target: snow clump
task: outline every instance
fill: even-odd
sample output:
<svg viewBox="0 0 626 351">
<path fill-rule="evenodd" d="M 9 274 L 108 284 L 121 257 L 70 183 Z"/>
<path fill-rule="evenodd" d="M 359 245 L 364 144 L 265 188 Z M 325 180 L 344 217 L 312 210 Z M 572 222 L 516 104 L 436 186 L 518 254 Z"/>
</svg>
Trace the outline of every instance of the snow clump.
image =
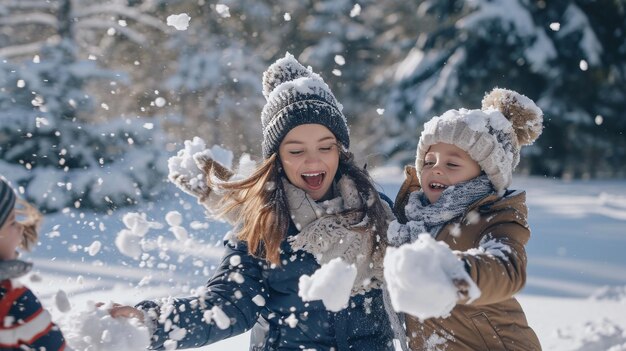
<svg viewBox="0 0 626 351">
<path fill-rule="evenodd" d="M 458 279 L 466 281 L 469 285 L 469 295 L 470 301 L 480 297 L 480 291 L 465 270 L 462 262 L 445 243 L 437 241 L 428 234 L 420 234 L 415 242 L 403 245 L 397 248 L 388 248 L 384 260 L 384 275 L 387 282 L 392 304 L 395 310 L 399 312 L 405 312 L 422 320 L 434 317 L 446 317 L 455 306 L 459 298 L 458 290 L 452 279 Z"/>
<path fill-rule="evenodd" d="M 61 329 L 62 329 L 68 345 L 71 349 L 79 351 L 102 351 L 117 350 L 121 351 L 142 350 L 146 349 L 150 344 L 150 337 L 148 329 L 145 325 L 135 318 L 112 318 L 107 310 L 113 307 L 109 304 L 97 308 L 94 302 L 89 302 L 87 310 L 74 314 L 68 316 L 59 322 Z"/>
<path fill-rule="evenodd" d="M 327 310 L 336 312 L 346 307 L 350 297 L 353 284 L 356 278 L 357 272 L 355 265 L 346 263 L 339 257 L 329 261 L 328 263 L 324 264 L 310 276 L 306 275 L 301 276 L 299 282 L 299 296 L 305 301 L 322 300 Z"/>
<path fill-rule="evenodd" d="M 167 25 L 170 26 L 174 27 L 175 29 L 183 31 L 183 30 L 187 30 L 191 17 L 185 13 L 180 13 L 182 14 L 175 15 L 171 15 L 167 17 Z"/>
</svg>

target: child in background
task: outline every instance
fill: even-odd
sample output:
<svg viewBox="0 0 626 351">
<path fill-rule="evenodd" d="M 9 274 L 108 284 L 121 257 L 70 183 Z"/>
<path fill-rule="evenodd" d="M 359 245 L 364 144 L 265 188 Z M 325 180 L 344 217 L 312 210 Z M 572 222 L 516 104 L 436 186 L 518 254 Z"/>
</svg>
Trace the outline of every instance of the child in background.
<svg viewBox="0 0 626 351">
<path fill-rule="evenodd" d="M 418 144 L 415 168 L 407 167 L 405 180 L 396 198 L 395 207 L 398 220 L 389 226 L 388 237 L 390 244 L 397 246 L 422 240 L 445 242 L 451 250 L 445 249 L 453 259 L 454 269 L 444 268 L 447 283 L 457 294 L 452 294 L 451 311 L 432 318 L 406 315 L 407 334 L 411 350 L 541 350 L 539 340 L 528 324 L 522 308 L 513 295 L 525 286 L 527 258 L 524 247 L 530 236 L 524 192 L 509 190 L 513 171 L 519 162 L 521 146 L 532 144 L 542 132 L 542 111 L 528 98 L 511 90 L 495 89 L 483 99 L 482 110 L 450 110 L 426 123 Z M 385 274 L 391 295 L 402 296 L 399 300 L 415 298 L 420 289 L 428 290 L 439 283 L 432 275 L 415 273 L 422 268 L 405 269 L 406 275 L 397 275 L 393 270 L 400 260 L 389 253 L 385 260 Z M 415 250 L 411 261 L 444 266 L 444 262 L 421 261 L 418 256 L 429 254 L 427 250 Z M 458 269 L 467 277 L 458 280 Z M 425 237 L 417 238 L 421 233 L 428 233 Z M 413 310 L 413 315 L 421 315 L 419 311 Z M 481 291 L 476 294 L 475 286 Z"/>
<path fill-rule="evenodd" d="M 32 263 L 28 263 L 17 259 L 17 247 L 29 251 L 37 241 L 38 234 L 37 229 L 41 216 L 37 210 L 24 201 L 17 200 L 14 190 L 4 181 L 0 178 L 0 350 L 40 350 L 53 351 L 65 349 L 65 340 L 59 328 L 52 322 L 50 313 L 44 309 L 35 295 L 27 288 L 13 280 L 28 273 L 32 267 Z M 25 216 L 25 221 L 18 221 L 17 216 Z M 19 201 L 20 209 L 15 208 L 15 203 Z"/>
</svg>

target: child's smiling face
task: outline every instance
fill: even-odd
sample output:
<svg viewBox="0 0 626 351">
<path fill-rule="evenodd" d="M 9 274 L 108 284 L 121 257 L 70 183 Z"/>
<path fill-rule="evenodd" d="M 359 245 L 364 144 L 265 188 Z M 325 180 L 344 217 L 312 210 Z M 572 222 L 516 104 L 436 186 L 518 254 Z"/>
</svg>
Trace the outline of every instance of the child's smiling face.
<svg viewBox="0 0 626 351">
<path fill-rule="evenodd" d="M 430 203 L 435 203 L 447 187 L 472 179 L 480 175 L 481 171 L 479 164 L 475 161 L 463 150 L 454 145 L 443 143 L 438 143 L 431 146 L 426 153 L 421 174 L 421 186 Z"/>
<path fill-rule="evenodd" d="M 8 260 L 16 258 L 16 250 L 20 245 L 23 239 L 23 226 L 16 219 L 16 215 L 15 210 L 14 209 L 0 229 L 0 260 Z"/>
</svg>

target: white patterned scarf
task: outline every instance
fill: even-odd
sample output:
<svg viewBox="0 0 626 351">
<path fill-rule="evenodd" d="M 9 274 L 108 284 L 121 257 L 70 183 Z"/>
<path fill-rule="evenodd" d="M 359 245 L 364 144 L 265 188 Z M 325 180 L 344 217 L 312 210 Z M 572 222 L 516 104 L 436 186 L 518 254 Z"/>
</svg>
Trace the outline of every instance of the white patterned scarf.
<svg viewBox="0 0 626 351">
<path fill-rule="evenodd" d="M 495 192 L 493 185 L 487 176 L 483 174 L 468 181 L 457 184 L 449 187 L 443 191 L 439 199 L 433 204 L 431 204 L 422 190 L 414 192 L 409 195 L 409 199 L 405 207 L 405 212 L 408 222 L 404 225 L 395 220 L 390 224 L 387 232 L 387 236 L 390 244 L 394 246 L 399 246 L 406 243 L 414 242 L 420 233 L 430 233 L 434 238 L 443 226 L 451 220 L 462 215 L 470 205 L 483 198 Z"/>
<path fill-rule="evenodd" d="M 376 235 L 366 230 L 368 218 L 365 213 L 365 203 L 373 196 L 359 193 L 353 180 L 349 177 L 344 175 L 333 186 L 335 197 L 331 200 L 316 202 L 304 191 L 294 186 L 287 180 L 283 178 L 283 182 L 292 220 L 300 232 L 289 239 L 292 249 L 296 251 L 303 250 L 312 254 L 320 265 L 338 257 L 342 258 L 344 262 L 355 265 L 357 269 L 357 276 L 350 294 L 354 295 L 366 292 L 373 288 L 380 288 L 383 281 L 383 272 L 382 265 L 384 252 L 374 249 Z M 388 219 L 393 220 L 393 214 L 387 203 L 383 201 Z"/>
</svg>

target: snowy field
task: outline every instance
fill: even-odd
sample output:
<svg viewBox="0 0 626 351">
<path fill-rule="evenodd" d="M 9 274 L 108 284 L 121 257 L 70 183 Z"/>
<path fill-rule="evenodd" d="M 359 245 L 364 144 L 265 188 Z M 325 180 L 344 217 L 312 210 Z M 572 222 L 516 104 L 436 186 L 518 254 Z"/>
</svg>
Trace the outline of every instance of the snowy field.
<svg viewBox="0 0 626 351">
<path fill-rule="evenodd" d="M 35 262 L 34 272 L 21 280 L 38 294 L 66 334 L 75 330 L 76 321 L 81 321 L 94 301 L 134 304 L 143 299 L 191 293 L 209 277 L 221 254 L 221 239 L 228 229 L 224 224 L 207 222 L 200 207 L 187 195 L 177 193 L 173 185 L 166 185 L 168 189 L 159 201 L 117 211 L 109 215 L 69 210 L 46 217 L 39 247 L 25 258 Z M 626 208 L 626 180 L 566 182 L 541 178 L 517 178 L 512 188 L 527 190 L 532 237 L 528 247 L 529 262 L 527 287 L 518 295 L 531 325 L 537 333 L 545 350 L 626 350 Z M 143 237 L 149 243 L 136 260 L 120 253 L 115 243 L 119 232 L 127 227 L 121 218 L 129 212 L 145 213 L 153 228 Z M 383 192 L 394 198 L 402 178 L 400 170 L 395 168 L 381 168 L 373 172 Z M 197 350 L 246 350 L 248 338 L 246 334 Z M 180 226 L 165 215 L 176 210 L 183 215 Z M 86 332 L 76 337 L 93 336 L 95 332 Z M 67 300 L 63 299 L 58 290 L 67 293 Z"/>
</svg>

